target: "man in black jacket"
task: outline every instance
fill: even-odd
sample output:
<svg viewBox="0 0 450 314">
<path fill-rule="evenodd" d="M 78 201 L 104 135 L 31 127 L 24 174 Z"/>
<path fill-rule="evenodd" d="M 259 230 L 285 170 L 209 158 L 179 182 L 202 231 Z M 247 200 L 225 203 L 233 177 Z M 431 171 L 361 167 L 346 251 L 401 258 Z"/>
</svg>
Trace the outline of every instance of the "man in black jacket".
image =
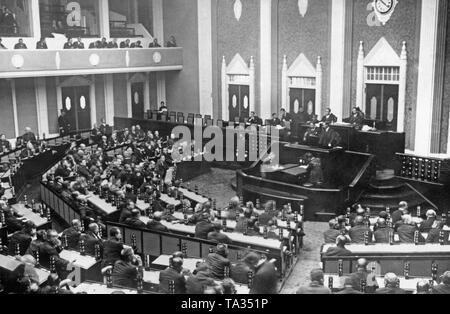
<svg viewBox="0 0 450 314">
<path fill-rule="evenodd" d="M 142 265 L 142 261 L 140 257 L 134 254 L 133 249 L 129 247 L 125 247 L 121 252 L 121 259 L 115 262 L 112 275 L 112 280 L 114 285 L 132 288 L 137 288 L 137 283 L 138 267 Z"/>
<path fill-rule="evenodd" d="M 358 243 L 360 244 L 365 242 L 365 235 L 367 232 L 368 238 L 368 242 L 371 243 L 372 241 L 372 233 L 370 228 L 366 226 L 364 221 L 364 217 L 360 216 L 355 217 L 355 222 L 354 227 L 352 227 L 349 231 L 349 235 L 351 239 L 352 243 Z"/>
<path fill-rule="evenodd" d="M 88 227 L 88 231 L 84 234 L 81 235 L 80 240 L 84 240 L 86 253 L 87 254 L 91 256 L 95 256 L 96 248 L 97 245 L 98 247 L 100 255 L 103 247 L 103 245 L 102 240 L 99 234 L 99 226 L 95 223 L 91 223 Z"/>
<path fill-rule="evenodd" d="M 227 246 L 223 244 L 218 244 L 215 253 L 211 253 L 207 256 L 206 263 L 207 264 L 212 276 L 216 279 L 220 280 L 224 278 L 225 272 L 225 268 L 230 266 L 230 261 L 227 257 L 228 255 L 228 251 Z"/>
<path fill-rule="evenodd" d="M 416 232 L 418 232 L 418 241 L 422 243 L 426 241 L 425 240 L 423 236 L 420 232 L 418 227 L 417 226 L 413 221 L 411 216 L 409 215 L 404 215 L 402 218 L 402 223 L 398 223 L 397 234 L 398 234 L 400 243 L 414 243 L 414 240 Z"/>
<path fill-rule="evenodd" d="M 76 219 L 71 222 L 71 226 L 67 229 L 65 229 L 62 233 L 61 240 L 62 238 L 62 243 L 65 247 L 66 243 L 69 249 L 79 250 L 79 245 L 81 233 L 82 231 L 81 223 L 82 222 L 77 219 Z"/>
<path fill-rule="evenodd" d="M 167 233 L 171 231 L 165 226 L 161 223 L 162 217 L 163 217 L 163 213 L 161 212 L 155 212 L 153 215 L 153 219 L 147 222 L 147 229 L 155 231 L 164 232 L 165 232 Z"/>
<path fill-rule="evenodd" d="M 121 260 L 121 253 L 124 247 L 123 243 L 121 242 L 122 236 L 120 229 L 113 226 L 109 231 L 109 239 L 103 242 L 103 252 L 102 267 L 105 267 L 109 265 L 114 265 L 116 261 Z"/>
<path fill-rule="evenodd" d="M 215 222 L 217 223 L 213 223 L 214 229 L 214 230 L 208 233 L 207 238 L 209 240 L 213 241 L 217 243 L 227 244 L 231 244 L 232 242 L 232 240 L 226 235 L 222 233 L 221 232 L 222 228 L 222 224 L 219 222 Z"/>
<path fill-rule="evenodd" d="M 186 291 L 186 280 L 182 272 L 183 260 L 178 257 L 172 259 L 170 266 L 164 270 L 160 272 L 159 279 L 159 292 L 166 294 L 168 294 L 172 291 L 169 290 L 169 283 L 172 282 L 174 283 L 174 294 L 184 294 Z"/>
<path fill-rule="evenodd" d="M 375 243 L 389 243 L 390 241 L 390 234 L 394 232 L 394 230 L 393 229 L 388 227 L 384 218 L 379 218 L 377 221 L 377 229 L 374 233 Z"/>
<path fill-rule="evenodd" d="M 431 291 L 431 294 L 450 294 L 450 271 L 446 271 L 442 276 L 442 283 L 433 287 Z"/>
<path fill-rule="evenodd" d="M 140 219 L 140 210 L 138 209 L 133 209 L 131 212 L 131 217 L 130 217 L 125 220 L 125 224 L 126 224 L 131 227 L 135 228 L 142 229 L 146 228 L 146 224 L 142 221 Z"/>
<path fill-rule="evenodd" d="M 26 251 L 27 251 L 32 240 L 36 233 L 36 228 L 35 224 L 31 221 L 26 221 L 24 225 L 23 229 L 14 233 L 9 239 L 8 247 L 8 251 L 9 255 L 14 256 L 12 255 L 17 255 L 17 249 L 19 249 L 19 255 L 21 256 L 25 255 Z"/>
<path fill-rule="evenodd" d="M 400 281 L 398 277 L 393 273 L 386 273 L 384 277 L 385 287 L 380 289 L 376 290 L 375 294 L 406 294 L 406 291 L 402 289 L 399 287 Z"/>
<path fill-rule="evenodd" d="M 340 231 L 338 230 L 337 229 L 337 224 L 338 226 L 336 219 L 333 219 L 329 221 L 329 229 L 324 232 L 324 243 L 336 243 L 336 240 L 339 235 L 340 235 Z"/>
<path fill-rule="evenodd" d="M 336 242 L 336 247 L 331 247 L 326 251 L 324 255 L 327 256 L 347 256 L 352 255 L 351 251 L 345 248 L 345 244 L 349 242 L 348 241 L 347 237 L 341 235 L 337 237 Z"/>
<path fill-rule="evenodd" d="M 60 134 L 62 136 L 67 135 L 70 131 L 70 124 L 66 117 L 66 112 L 65 110 L 61 110 L 61 114 L 58 118 L 58 122 Z"/>
<path fill-rule="evenodd" d="M 276 268 L 273 261 L 267 261 L 265 257 L 261 257 L 261 258 L 254 270 L 253 284 L 250 290 L 250 294 L 278 294 L 278 286 L 279 276 Z"/>
<path fill-rule="evenodd" d="M 204 214 L 203 212 L 202 219 L 196 224 L 195 231 L 195 236 L 196 238 L 207 239 L 208 234 L 212 231 L 214 230 L 214 226 L 211 222 L 209 214 L 205 212 Z"/>
</svg>

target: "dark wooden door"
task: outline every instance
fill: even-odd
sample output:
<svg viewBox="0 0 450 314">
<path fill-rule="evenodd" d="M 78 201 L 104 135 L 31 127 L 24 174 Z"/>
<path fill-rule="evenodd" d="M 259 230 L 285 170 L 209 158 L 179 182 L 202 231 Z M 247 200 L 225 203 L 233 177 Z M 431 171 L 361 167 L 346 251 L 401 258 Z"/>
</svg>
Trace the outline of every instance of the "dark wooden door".
<svg viewBox="0 0 450 314">
<path fill-rule="evenodd" d="M 132 109 L 132 117 L 135 119 L 144 119 L 144 83 L 140 82 L 136 83 L 131 84 Z"/>
<path fill-rule="evenodd" d="M 236 118 L 239 118 L 242 123 L 246 117 L 247 119 L 250 114 L 250 104 L 249 85 L 229 85 L 229 121 L 235 121 Z"/>
<path fill-rule="evenodd" d="M 301 107 L 305 113 L 311 114 L 315 114 L 315 91 L 316 90 L 312 89 L 290 88 L 290 113 L 296 113 L 301 111 Z"/>
<path fill-rule="evenodd" d="M 66 117 L 70 125 L 70 130 L 72 131 L 83 130 L 91 129 L 90 89 L 89 86 L 78 86 L 74 87 L 63 87 L 62 89 L 63 109 L 66 110 Z"/>
<path fill-rule="evenodd" d="M 386 123 L 386 129 L 395 131 L 397 128 L 398 100 L 398 94 L 399 90 L 398 85 L 378 84 L 366 84 L 366 119 L 375 120 L 380 120 Z"/>
</svg>

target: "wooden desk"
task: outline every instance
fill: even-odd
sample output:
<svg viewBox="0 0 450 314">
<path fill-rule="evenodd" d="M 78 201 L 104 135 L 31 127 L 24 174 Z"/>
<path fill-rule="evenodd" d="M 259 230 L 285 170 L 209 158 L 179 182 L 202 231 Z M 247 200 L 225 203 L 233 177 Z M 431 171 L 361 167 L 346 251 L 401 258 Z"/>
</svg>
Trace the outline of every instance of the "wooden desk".
<svg viewBox="0 0 450 314">
<path fill-rule="evenodd" d="M 15 213 L 22 217 L 27 219 L 28 220 L 33 222 L 36 226 L 39 229 L 45 226 L 47 226 L 52 223 L 48 221 L 47 218 L 42 218 L 39 214 L 35 213 L 33 213 L 31 209 L 24 206 L 26 205 L 22 204 L 16 204 L 11 206 Z"/>
<path fill-rule="evenodd" d="M 0 268 L 4 269 L 10 272 L 14 271 L 23 263 L 19 261 L 17 261 L 14 257 L 10 256 L 0 255 Z M 34 268 L 37 274 L 39 279 L 38 285 L 41 285 L 47 281 L 48 277 L 50 274 L 50 272 L 44 269 L 38 268 Z"/>
<path fill-rule="evenodd" d="M 67 250 L 63 250 L 59 255 L 61 258 L 73 263 L 74 268 L 67 278 L 72 280 L 77 285 L 89 279 L 96 280 L 100 279 L 101 275 L 100 274 L 100 262 L 93 257 L 89 256 L 82 256 L 79 252 Z"/>
<path fill-rule="evenodd" d="M 102 199 L 97 195 L 96 195 L 91 192 L 90 192 L 87 198 L 88 203 L 89 203 L 102 212 L 107 215 L 109 215 L 114 213 L 118 211 L 117 207 L 113 206 L 112 204 L 108 203 L 103 199 Z"/>
<path fill-rule="evenodd" d="M 405 279 L 405 277 L 398 277 L 400 281 L 400 288 L 412 293 L 416 291 L 417 287 L 417 283 L 418 283 L 424 280 L 428 281 L 431 280 L 431 277 L 417 277 L 413 278 Z M 343 289 L 344 287 L 345 276 L 339 277 L 338 275 L 330 274 L 325 274 L 324 279 L 325 286 L 328 287 L 329 279 L 331 276 L 333 279 L 333 289 Z M 385 288 L 384 278 L 385 277 L 377 276 L 376 281 L 379 288 Z"/>
<path fill-rule="evenodd" d="M 209 199 L 195 193 L 184 188 L 178 188 L 179 192 L 182 192 L 184 197 L 189 199 L 190 200 L 195 202 L 196 203 L 203 204 L 209 201 Z"/>
<path fill-rule="evenodd" d="M 79 293 L 84 293 L 98 295 L 105 295 L 112 294 L 115 292 L 121 292 L 125 294 L 137 294 L 137 290 L 130 289 L 124 288 L 108 288 L 106 285 L 98 283 L 93 283 L 85 282 L 78 285 L 78 286 L 74 288 L 70 288 L 71 291 L 76 294 Z"/>
<path fill-rule="evenodd" d="M 151 263 L 152 267 L 156 268 L 157 269 L 164 269 L 168 267 L 169 265 L 169 261 L 171 257 L 170 255 L 161 255 Z M 188 258 L 184 258 L 183 261 L 183 268 L 193 272 L 197 269 L 196 265 L 198 262 L 202 263 L 206 260 L 202 259 Z"/>
</svg>

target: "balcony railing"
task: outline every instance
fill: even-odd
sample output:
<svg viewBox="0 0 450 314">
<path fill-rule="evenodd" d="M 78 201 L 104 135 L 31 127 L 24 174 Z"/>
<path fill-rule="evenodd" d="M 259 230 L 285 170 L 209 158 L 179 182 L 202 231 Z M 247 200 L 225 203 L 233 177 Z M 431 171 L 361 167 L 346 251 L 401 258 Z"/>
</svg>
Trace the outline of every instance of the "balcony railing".
<svg viewBox="0 0 450 314">
<path fill-rule="evenodd" d="M 100 74 L 141 72 L 180 70 L 183 68 L 183 48 L 145 48 L 143 49 L 96 49 L 72 50 L 0 50 L 0 78 L 12 78 L 21 77 L 77 75 Z"/>
</svg>

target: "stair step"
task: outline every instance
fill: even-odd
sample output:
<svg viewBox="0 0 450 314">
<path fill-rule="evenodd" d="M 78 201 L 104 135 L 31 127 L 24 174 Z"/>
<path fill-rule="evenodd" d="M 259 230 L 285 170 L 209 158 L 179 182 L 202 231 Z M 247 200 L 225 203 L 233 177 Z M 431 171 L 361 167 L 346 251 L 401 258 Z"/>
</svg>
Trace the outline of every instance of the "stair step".
<svg viewBox="0 0 450 314">
<path fill-rule="evenodd" d="M 390 190 L 397 190 L 402 188 L 405 187 L 405 184 L 401 181 L 395 179 L 393 180 L 383 181 L 379 181 L 377 180 L 370 183 L 369 186 L 371 189 L 383 191 Z"/>
<path fill-rule="evenodd" d="M 406 190 L 404 191 L 391 194 L 385 193 L 384 194 L 378 193 L 380 194 L 374 193 L 365 193 L 360 197 L 363 199 L 374 199 L 379 200 L 398 199 L 402 199 L 406 200 L 408 199 L 417 197 L 417 195 L 414 191 L 410 190 Z"/>
</svg>

